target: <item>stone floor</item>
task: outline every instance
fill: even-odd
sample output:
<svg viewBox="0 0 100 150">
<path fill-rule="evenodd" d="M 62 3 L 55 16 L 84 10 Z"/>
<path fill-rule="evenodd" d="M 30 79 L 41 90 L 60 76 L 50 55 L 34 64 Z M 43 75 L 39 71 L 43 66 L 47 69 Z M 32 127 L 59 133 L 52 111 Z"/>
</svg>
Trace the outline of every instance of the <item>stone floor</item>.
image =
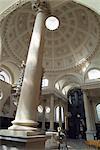
<svg viewBox="0 0 100 150">
<path fill-rule="evenodd" d="M 68 150 L 95 150 L 95 148 L 87 146 L 83 140 L 68 140 L 67 143 Z"/>
<path fill-rule="evenodd" d="M 60 145 L 60 148 L 54 147 L 56 148 L 52 148 L 50 147 L 45 149 L 48 150 L 59 150 L 57 149 L 62 150 L 96 150 L 96 148 L 90 147 L 85 144 L 83 140 L 77 140 L 69 139 L 66 141 L 67 145 L 67 149 L 66 146 L 65 141 L 64 143 Z"/>
</svg>

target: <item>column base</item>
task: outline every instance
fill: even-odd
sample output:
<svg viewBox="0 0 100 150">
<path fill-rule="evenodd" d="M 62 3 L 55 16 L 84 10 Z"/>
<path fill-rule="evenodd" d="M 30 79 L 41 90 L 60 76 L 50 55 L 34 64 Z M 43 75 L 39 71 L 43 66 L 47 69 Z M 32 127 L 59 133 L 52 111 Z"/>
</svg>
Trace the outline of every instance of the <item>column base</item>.
<svg viewBox="0 0 100 150">
<path fill-rule="evenodd" d="M 0 149 L 4 150 L 7 149 L 11 150 L 16 148 L 16 150 L 22 150 L 22 149 L 26 150 L 30 149 L 28 150 L 43 150 L 45 149 L 45 145 L 46 137 L 45 135 L 33 135 L 35 134 L 31 132 L 33 131 L 23 131 L 7 130 L 0 130 Z"/>
<path fill-rule="evenodd" d="M 39 130 L 37 131 L 28 131 L 22 130 L 24 131 L 18 130 L 11 130 L 3 129 L 5 130 L 0 130 L 0 136 L 9 136 L 14 137 L 27 138 L 31 136 L 42 135 L 46 135 L 44 134 L 43 133 L 43 132 Z"/>
<path fill-rule="evenodd" d="M 86 139 L 89 140 L 94 140 L 96 136 L 96 131 L 86 131 Z"/>
<path fill-rule="evenodd" d="M 12 130 L 21 131 L 29 131 L 40 132 L 40 129 L 32 127 L 20 125 L 12 125 L 12 126 L 8 128 L 8 130 Z"/>
<path fill-rule="evenodd" d="M 13 122 L 12 120 L 12 124 L 14 124 L 7 129 L 12 130 L 25 131 L 29 131 L 40 132 L 40 131 L 37 127 L 38 123 L 32 120 L 25 120 L 21 121 L 17 120 L 17 122 L 15 119 Z"/>
</svg>

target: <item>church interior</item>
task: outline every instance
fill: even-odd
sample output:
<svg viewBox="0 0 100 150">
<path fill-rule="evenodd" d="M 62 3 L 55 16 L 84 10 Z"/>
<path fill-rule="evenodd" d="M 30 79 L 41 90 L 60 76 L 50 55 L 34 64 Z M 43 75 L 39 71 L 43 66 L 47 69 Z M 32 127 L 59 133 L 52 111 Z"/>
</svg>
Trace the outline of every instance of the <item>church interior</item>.
<svg viewBox="0 0 100 150">
<path fill-rule="evenodd" d="M 17 150 L 21 150 L 23 146 L 25 150 L 44 150 L 44 144 L 47 139 L 51 139 L 58 132 L 59 128 L 64 132 L 67 139 L 74 140 L 93 140 L 99 141 L 99 147 L 100 145 L 100 68 L 100 0 L 32 0 L 0 0 L 0 144 L 2 150 L 15 149 L 10 145 L 20 145 L 19 147 L 15 146 Z M 24 141 L 24 145 L 18 144 Z"/>
</svg>

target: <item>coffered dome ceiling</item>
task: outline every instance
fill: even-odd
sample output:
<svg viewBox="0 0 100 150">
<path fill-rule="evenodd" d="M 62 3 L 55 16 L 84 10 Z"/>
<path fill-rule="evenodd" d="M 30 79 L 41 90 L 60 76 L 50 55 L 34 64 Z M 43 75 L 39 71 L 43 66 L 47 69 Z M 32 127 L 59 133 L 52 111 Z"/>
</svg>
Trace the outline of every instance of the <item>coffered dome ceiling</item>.
<svg viewBox="0 0 100 150">
<path fill-rule="evenodd" d="M 58 29 L 54 31 L 50 31 L 46 28 L 45 37 L 44 54 L 43 61 L 43 65 L 46 71 L 58 71 L 65 70 L 71 68 L 80 64 L 88 58 L 92 56 L 93 54 L 98 48 L 100 40 L 99 38 L 100 36 L 100 26 L 99 19 L 96 14 L 87 8 L 73 2 L 66 2 L 61 5 L 58 6 L 53 9 L 52 10 L 52 15 L 57 16 L 60 22 L 60 25 Z M 33 12 L 31 9 L 31 5 L 32 4 L 28 3 L 14 11 L 9 15 L 8 15 L 2 23 L 2 40 L 3 58 L 4 60 L 12 58 L 17 61 L 21 61 L 25 59 L 27 55 L 29 44 L 30 39 L 32 31 L 33 24 L 35 17 Z"/>
</svg>

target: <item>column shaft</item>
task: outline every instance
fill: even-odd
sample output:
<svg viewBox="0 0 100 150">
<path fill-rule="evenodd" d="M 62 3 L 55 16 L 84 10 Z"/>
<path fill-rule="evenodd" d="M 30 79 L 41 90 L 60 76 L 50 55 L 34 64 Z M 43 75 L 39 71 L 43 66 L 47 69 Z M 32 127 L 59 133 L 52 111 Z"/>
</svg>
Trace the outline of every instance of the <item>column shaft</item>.
<svg viewBox="0 0 100 150">
<path fill-rule="evenodd" d="M 13 124 L 12 128 L 16 128 L 15 129 L 20 125 L 21 126 L 27 127 L 36 127 L 37 123 L 35 122 L 36 116 L 36 109 L 39 99 L 39 95 L 40 85 L 42 70 L 42 62 L 43 52 L 44 38 L 43 40 L 44 34 L 44 28 L 45 14 L 41 11 L 40 10 L 37 14 L 35 22 L 33 31 L 31 40 L 28 54 L 25 71 L 23 82 L 22 86 L 21 93 L 17 110 L 16 116 L 14 121 L 12 122 Z M 30 128 L 31 130 L 32 130 L 32 128 Z M 21 128 L 24 129 L 23 127 Z M 28 128 L 24 128 L 26 129 Z M 19 129 L 20 127 L 18 128 Z"/>
<path fill-rule="evenodd" d="M 50 104 L 50 110 L 51 108 L 50 113 L 50 130 L 53 131 L 54 131 L 54 95 L 51 95 Z"/>
<path fill-rule="evenodd" d="M 59 106 L 59 127 L 62 127 L 62 119 L 61 110 L 61 106 Z"/>
<path fill-rule="evenodd" d="M 65 117 L 65 130 L 68 130 L 68 118 L 66 114 Z"/>
<path fill-rule="evenodd" d="M 2 34 L 0 30 L 0 66 L 1 68 L 1 64 L 2 54 Z"/>
<path fill-rule="evenodd" d="M 45 113 L 46 109 L 45 111 L 46 102 L 47 101 L 43 100 L 43 109 L 42 122 L 42 130 L 46 131 L 45 130 Z"/>
<path fill-rule="evenodd" d="M 83 91 L 84 107 L 85 109 L 86 122 L 87 128 L 86 134 L 87 140 L 94 139 L 95 133 L 96 135 L 95 126 L 94 119 L 91 117 L 95 116 L 91 114 L 94 112 L 92 112 L 92 108 L 91 103 L 90 103 L 88 98 L 87 97 L 86 91 Z"/>
<path fill-rule="evenodd" d="M 89 108 L 89 104 L 87 96 L 85 91 L 83 91 L 83 96 L 84 102 L 85 114 L 86 118 L 87 130 L 90 130 L 91 128 L 90 114 Z"/>
</svg>

